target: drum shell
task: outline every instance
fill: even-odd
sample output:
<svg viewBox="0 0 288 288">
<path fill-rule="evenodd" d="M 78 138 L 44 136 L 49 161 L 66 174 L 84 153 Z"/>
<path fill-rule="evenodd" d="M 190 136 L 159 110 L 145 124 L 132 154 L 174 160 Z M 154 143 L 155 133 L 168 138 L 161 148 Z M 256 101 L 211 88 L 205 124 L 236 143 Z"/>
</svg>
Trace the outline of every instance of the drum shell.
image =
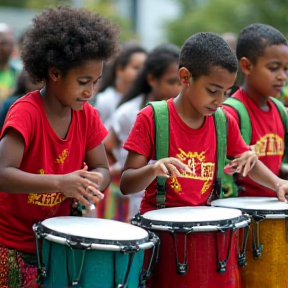
<svg viewBox="0 0 288 288">
<path fill-rule="evenodd" d="M 255 288 L 261 287 L 266 288 L 279 288 L 288 287 L 288 281 L 287 272 L 284 267 L 288 267 L 288 261 L 287 224 L 287 218 L 283 219 L 265 219 L 259 223 L 259 241 L 263 246 L 262 254 L 258 259 L 254 259 L 253 254 L 253 249 L 252 245 L 253 241 L 253 231 L 251 228 L 248 237 L 246 253 L 246 261 L 247 265 L 245 271 L 246 288 Z M 251 227 L 255 227 L 255 220 L 252 220 Z"/>
<path fill-rule="evenodd" d="M 251 219 L 250 230 L 248 236 L 246 252 L 246 264 L 244 277 L 247 288 L 254 288 L 258 287 L 269 288 L 281 288 L 288 287 L 288 282 L 287 271 L 282 267 L 287 267 L 288 263 L 287 252 L 288 254 L 288 206 L 274 197 L 240 197 L 236 198 L 220 199 L 212 202 L 211 205 L 219 207 L 234 208 L 242 210 L 242 213 L 250 215 Z M 260 257 L 254 259 L 253 250 L 253 243 L 257 243 L 253 239 L 253 231 L 258 231 L 258 241 L 263 248 Z M 256 224 L 258 221 L 258 227 L 256 230 Z"/>
<path fill-rule="evenodd" d="M 43 287 L 48 288 L 64 288 L 73 286 L 84 288 L 106 288 L 117 287 L 123 285 L 127 288 L 139 287 L 139 277 L 142 269 L 144 258 L 144 251 L 149 249 L 154 250 L 155 246 L 159 241 L 154 233 L 149 233 L 144 229 L 125 223 L 112 220 L 76 217 L 55 217 L 43 221 L 33 225 L 36 238 L 42 240 L 41 256 L 42 260 L 41 266 L 45 266 L 46 274 L 44 279 Z M 37 240 L 35 246 L 40 247 L 39 241 Z"/>
<path fill-rule="evenodd" d="M 184 223 L 175 222 L 173 225 L 171 218 L 165 220 L 161 217 L 152 220 L 151 215 L 143 214 L 133 223 L 153 232 L 160 238 L 160 248 L 158 262 L 154 259 L 147 287 L 152 288 L 175 288 L 209 288 L 240 288 L 245 287 L 243 280 L 243 267 L 238 266 L 239 245 L 239 231 L 243 235 L 243 227 L 247 227 L 249 220 L 248 216 L 239 217 L 239 219 L 220 220 L 221 225 L 217 225 L 216 221 L 206 224 L 202 222 L 195 223 L 187 219 L 183 218 Z M 177 271 L 175 243 L 177 248 L 178 262 L 183 263 L 184 259 L 185 236 L 187 233 L 186 244 L 186 254 L 188 266 L 187 274 L 179 275 Z M 219 254 L 218 260 L 225 260 L 230 247 L 230 241 L 232 235 L 232 239 L 230 253 L 227 263 L 225 273 L 220 273 L 217 269 L 217 250 Z M 146 251 L 143 270 L 145 271 L 151 258 L 150 251 Z M 220 226 L 225 226 L 223 222 L 231 228 L 221 230 Z M 171 208 L 161 209 L 165 214 L 165 209 L 169 214 Z M 197 213 L 197 209 L 190 207 L 190 211 Z M 206 211 L 208 213 L 215 212 L 212 208 Z M 187 207 L 177 208 L 180 209 L 187 209 Z M 154 217 L 159 212 L 155 211 Z"/>
<path fill-rule="evenodd" d="M 125 254 L 119 251 L 95 250 L 86 250 L 83 264 L 83 268 L 79 284 L 79 287 L 86 288 L 105 288 L 116 287 L 120 284 L 123 284 L 128 265 L 129 257 L 129 253 Z M 84 251 L 75 249 L 71 250 L 67 245 L 63 245 L 44 239 L 42 249 L 42 259 L 47 271 L 47 275 L 44 282 L 44 287 L 62 288 L 67 287 L 71 284 L 73 277 L 78 276 L 78 274 L 75 275 L 73 264 L 74 263 L 73 254 L 74 253 L 77 273 L 80 269 L 80 268 Z M 135 254 L 129 276 L 128 287 L 138 287 L 139 281 L 139 276 L 142 268 L 144 256 L 144 250 L 140 250 Z"/>
</svg>

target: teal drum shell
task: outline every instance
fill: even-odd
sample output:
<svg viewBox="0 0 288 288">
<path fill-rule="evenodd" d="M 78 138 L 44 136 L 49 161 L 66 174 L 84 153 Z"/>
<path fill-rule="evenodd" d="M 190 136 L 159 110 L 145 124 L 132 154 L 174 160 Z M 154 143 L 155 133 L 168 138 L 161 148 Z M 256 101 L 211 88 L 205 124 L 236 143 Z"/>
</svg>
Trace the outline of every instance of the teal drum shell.
<svg viewBox="0 0 288 288">
<path fill-rule="evenodd" d="M 44 266 L 46 271 L 46 275 L 44 279 L 43 287 L 48 288 L 62 288 L 66 287 L 89 288 L 114 288 L 118 287 L 135 288 L 139 287 L 139 280 L 144 260 L 144 256 L 145 250 L 154 247 L 154 243 L 150 243 L 149 236 L 146 230 L 129 224 L 112 220 L 77 217 L 56 217 L 44 221 L 38 224 L 35 232 L 43 238 L 42 249 L 42 266 Z M 74 233 L 68 233 L 69 228 Z M 56 223 L 57 228 L 52 227 Z M 78 230 L 82 226 L 82 232 Z"/>
</svg>

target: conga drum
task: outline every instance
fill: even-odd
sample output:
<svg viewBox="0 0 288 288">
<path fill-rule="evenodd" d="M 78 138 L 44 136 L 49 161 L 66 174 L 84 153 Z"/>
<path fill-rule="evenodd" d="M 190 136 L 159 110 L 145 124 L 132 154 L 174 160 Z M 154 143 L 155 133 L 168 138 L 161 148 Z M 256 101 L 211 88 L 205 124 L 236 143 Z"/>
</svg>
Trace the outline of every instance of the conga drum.
<svg viewBox="0 0 288 288">
<path fill-rule="evenodd" d="M 114 287 L 135 288 L 139 286 L 139 278 L 143 264 L 144 252 L 147 249 L 154 249 L 158 243 L 158 239 L 153 233 L 149 233 L 144 229 L 130 224 L 112 220 L 77 217 L 55 217 L 36 224 L 33 227 L 36 237 L 36 243 L 39 248 L 38 240 L 42 238 L 42 254 L 38 253 L 39 269 L 44 272 L 43 279 L 43 287 L 56 288 L 72 287 L 91 288 L 110 288 Z"/>
<path fill-rule="evenodd" d="M 238 264 L 239 254 L 238 239 L 237 235 L 239 230 L 249 225 L 250 220 L 248 216 L 242 215 L 241 210 L 202 206 L 200 207 L 191 207 L 167 208 L 148 212 L 138 218 L 139 225 L 144 228 L 155 233 L 160 238 L 160 245 L 159 254 L 153 264 L 147 287 L 152 288 L 214 288 L 235 288 L 242 287 L 241 267 Z"/>
<path fill-rule="evenodd" d="M 281 288 L 288 287 L 288 276 L 286 267 L 288 267 L 288 223 L 287 219 L 288 215 L 288 205 L 280 201 L 276 198 L 266 197 L 240 197 L 234 198 L 221 199 L 213 201 L 211 205 L 219 207 L 224 207 L 237 208 L 250 215 L 251 219 L 251 225 L 247 243 L 246 255 L 247 255 L 245 272 L 246 288 L 256 287 L 267 288 Z"/>
</svg>

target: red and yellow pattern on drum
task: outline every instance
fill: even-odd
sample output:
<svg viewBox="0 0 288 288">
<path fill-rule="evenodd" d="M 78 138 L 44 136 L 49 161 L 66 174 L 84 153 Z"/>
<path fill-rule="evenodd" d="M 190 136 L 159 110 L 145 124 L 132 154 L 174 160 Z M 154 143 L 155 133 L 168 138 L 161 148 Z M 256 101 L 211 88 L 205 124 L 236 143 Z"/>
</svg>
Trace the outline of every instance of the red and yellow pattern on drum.
<svg viewBox="0 0 288 288">
<path fill-rule="evenodd" d="M 257 259 L 253 259 L 253 250 L 252 246 L 253 240 L 253 228 L 257 227 L 256 223 L 253 219 L 252 221 L 247 242 L 246 259 L 247 264 L 244 270 L 246 282 L 246 288 L 288 288 L 288 274 L 287 270 L 288 264 L 288 244 L 287 240 L 288 230 L 288 219 L 266 219 L 258 223 L 259 234 L 259 243 L 263 245 L 262 255 Z"/>
</svg>

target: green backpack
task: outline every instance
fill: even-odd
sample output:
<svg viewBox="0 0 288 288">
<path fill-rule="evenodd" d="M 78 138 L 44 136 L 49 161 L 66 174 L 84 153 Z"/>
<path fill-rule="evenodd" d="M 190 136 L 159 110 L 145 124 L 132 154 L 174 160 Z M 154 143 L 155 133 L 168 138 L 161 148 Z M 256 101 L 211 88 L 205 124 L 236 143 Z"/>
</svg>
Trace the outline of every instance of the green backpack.
<svg viewBox="0 0 288 288">
<path fill-rule="evenodd" d="M 225 113 L 222 109 L 217 109 L 216 113 L 213 115 L 214 119 L 216 132 L 217 142 L 216 166 L 217 172 L 215 179 L 214 186 L 213 190 L 209 197 L 208 202 L 210 202 L 214 199 L 221 197 L 222 191 L 221 187 L 221 183 L 226 155 L 227 131 L 227 121 Z M 154 114 L 155 134 L 155 145 L 156 143 L 155 159 L 157 160 L 168 157 L 169 153 L 169 113 L 167 103 L 167 101 L 164 100 L 160 101 L 150 102 L 146 105 L 151 105 L 153 109 Z M 165 208 L 166 204 L 166 191 L 165 187 L 167 178 L 159 176 L 156 178 L 157 182 L 157 186 L 156 203 L 158 209 Z"/>
<path fill-rule="evenodd" d="M 223 104 L 229 106 L 233 108 L 237 111 L 239 120 L 240 131 L 243 139 L 247 145 L 250 145 L 252 135 L 252 131 L 250 119 L 248 112 L 244 104 L 239 100 L 230 96 Z M 238 196 L 238 191 L 241 190 L 241 187 L 238 187 L 235 183 L 233 175 L 228 175 L 223 172 L 222 183 L 222 197 L 234 197 Z M 287 163 L 287 155 L 288 150 L 287 148 L 288 140 L 287 135 L 288 137 L 288 117 L 285 106 L 278 100 L 272 97 L 270 97 L 271 100 L 277 108 L 282 119 L 284 127 L 285 135 L 285 151 L 282 163 Z M 230 161 L 226 158 L 225 165 Z"/>
</svg>

